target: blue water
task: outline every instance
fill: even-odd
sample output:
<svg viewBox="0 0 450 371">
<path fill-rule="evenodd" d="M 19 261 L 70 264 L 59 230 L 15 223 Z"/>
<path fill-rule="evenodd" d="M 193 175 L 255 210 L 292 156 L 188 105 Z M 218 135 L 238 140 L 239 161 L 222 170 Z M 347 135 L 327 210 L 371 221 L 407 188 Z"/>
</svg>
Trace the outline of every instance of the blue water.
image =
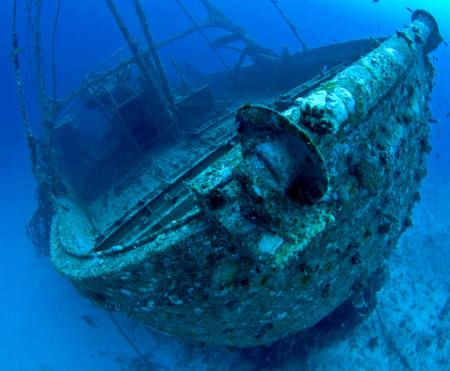
<svg viewBox="0 0 450 371">
<path fill-rule="evenodd" d="M 54 272 L 48 259 L 37 254 L 25 236 L 24 227 L 35 207 L 34 193 L 35 183 L 32 177 L 21 118 L 18 108 L 13 69 L 9 55 L 11 48 L 11 1 L 3 0 L 0 5 L 0 286 L 0 370 L 122 370 L 143 369 L 136 360 L 137 356 L 104 311 L 94 307 L 76 292 L 69 283 Z M 436 17 L 444 39 L 450 42 L 450 4 L 445 0 L 430 0 L 425 2 L 417 0 L 382 0 L 375 2 L 368 0 L 279 0 L 280 4 L 299 29 L 310 47 L 370 36 L 388 36 L 409 22 L 410 14 L 405 8 L 424 8 Z M 449 47 L 442 44 L 431 56 L 437 72 L 431 108 L 437 123 L 433 127 L 433 148 L 429 162 L 429 172 L 424 190 L 429 193 L 419 205 L 413 230 L 405 242 L 415 243 L 415 237 L 438 222 L 445 232 L 433 236 L 434 242 L 420 245 L 423 262 L 437 278 L 415 276 L 416 270 L 406 271 L 410 281 L 431 280 L 430 292 L 441 292 L 441 283 L 450 283 L 447 269 L 450 245 L 445 220 L 450 202 L 450 64 Z M 105 59 L 111 52 L 124 44 L 104 3 L 84 0 L 62 1 L 57 38 L 56 51 L 58 94 L 64 94 L 78 87 L 83 75 Z M 118 315 L 117 319 L 142 352 L 150 355 L 156 369 L 255 369 L 257 362 L 232 351 L 203 349 L 189 346 L 169 337 L 149 331 L 133 321 Z M 286 45 L 292 51 L 299 50 L 299 45 L 268 0 L 214 0 L 215 4 L 236 22 L 243 25 L 260 44 L 279 51 Z M 160 40 L 190 24 L 172 0 L 145 1 L 155 39 Z M 178 59 L 195 53 L 199 68 L 213 70 L 220 68 L 218 61 L 207 49 L 202 40 L 198 37 L 164 50 L 163 59 L 169 51 Z M 32 91 L 34 82 L 29 73 L 29 46 L 26 35 L 24 1 L 19 1 L 19 39 L 25 51 L 21 56 L 28 108 L 34 120 L 38 108 Z M 337 364 L 329 363 L 333 353 L 338 357 L 350 357 L 352 349 L 342 348 L 343 343 L 330 345 L 328 358 L 312 367 L 327 370 L 338 369 Z M 44 45 L 49 43 L 56 1 L 44 0 L 43 31 Z M 118 1 L 131 30 L 138 29 L 129 6 L 123 6 L 126 2 Z M 294 360 L 298 357 L 293 350 L 292 358 L 287 357 L 286 369 L 299 369 Z M 200 13 L 197 0 L 186 0 L 186 4 Z M 395 257 L 402 263 L 409 261 L 401 253 L 408 250 L 405 246 Z M 362 369 L 370 369 L 370 360 L 362 358 L 359 364 Z M 441 363 L 442 369 L 450 369 L 449 354 L 441 354 L 448 361 Z M 47 48 L 43 52 L 47 63 L 51 51 Z M 425 302 L 422 313 L 431 310 Z M 359 363 L 349 364 L 347 369 L 352 369 Z M 441 296 L 447 295 L 445 287 Z"/>
</svg>

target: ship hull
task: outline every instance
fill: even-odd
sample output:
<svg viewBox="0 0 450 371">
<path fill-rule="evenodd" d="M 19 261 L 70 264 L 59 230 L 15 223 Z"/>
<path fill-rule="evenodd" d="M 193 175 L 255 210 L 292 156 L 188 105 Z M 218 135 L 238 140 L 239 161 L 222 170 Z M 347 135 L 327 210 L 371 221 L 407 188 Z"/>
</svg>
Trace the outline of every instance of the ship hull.
<svg viewBox="0 0 450 371">
<path fill-rule="evenodd" d="M 247 347 L 272 343 L 286 336 L 312 326 L 345 301 L 359 299 L 371 275 L 381 267 L 403 232 L 410 225 L 413 206 L 419 198 L 420 181 L 425 176 L 430 133 L 428 104 L 434 72 L 420 41 L 411 46 L 404 37 L 394 36 L 358 62 L 308 94 L 290 97 L 291 107 L 284 111 L 262 106 L 243 106 L 237 113 L 238 130 L 221 155 L 200 172 L 182 180 L 187 190 L 158 220 L 158 225 L 127 237 L 126 233 L 103 250 L 88 247 L 95 243 L 95 232 L 81 209 L 68 199 L 61 199 L 52 227 L 51 254 L 57 270 L 70 279 L 80 292 L 94 302 L 107 309 L 124 313 L 158 330 L 183 338 L 211 344 Z M 427 27 L 416 22 L 404 32 L 416 34 L 415 27 Z"/>
</svg>

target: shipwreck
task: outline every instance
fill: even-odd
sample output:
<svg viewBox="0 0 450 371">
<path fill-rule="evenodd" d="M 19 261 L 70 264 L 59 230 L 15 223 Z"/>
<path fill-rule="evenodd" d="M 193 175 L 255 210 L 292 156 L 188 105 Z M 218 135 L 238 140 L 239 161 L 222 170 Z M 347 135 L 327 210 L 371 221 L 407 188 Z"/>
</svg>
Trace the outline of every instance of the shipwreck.
<svg viewBox="0 0 450 371">
<path fill-rule="evenodd" d="M 434 70 L 427 55 L 442 42 L 436 20 L 422 9 L 413 12 L 411 23 L 388 38 L 359 40 L 310 49 L 276 1 L 272 1 L 301 43 L 302 51 L 277 53 L 256 43 L 250 36 L 209 1 L 200 0 L 208 17 L 199 23 L 182 1 L 176 1 L 193 26 L 168 40 L 154 41 L 145 12 L 138 0 L 132 1 L 144 36 L 138 41 L 131 33 L 113 0 L 105 1 L 125 39 L 128 52 L 118 51 L 96 70 L 87 74 L 78 91 L 62 99 L 46 92 L 41 53 L 39 23 L 33 22 L 38 92 L 41 109 L 41 136 L 33 136 L 23 97 L 16 26 L 13 30 L 13 55 L 21 105 L 36 179 L 39 207 L 28 227 L 29 235 L 41 250 L 47 250 L 57 271 L 73 283 L 79 292 L 101 307 L 126 314 L 155 329 L 182 338 L 212 344 L 245 347 L 268 344 L 314 325 L 343 303 L 357 300 L 372 275 L 380 268 L 405 229 L 411 225 L 411 211 L 419 196 L 419 184 L 426 174 L 431 115 L 428 105 L 433 85 Z M 201 34 L 224 68 L 216 73 L 190 75 L 172 58 L 172 69 L 178 73 L 177 86 L 167 76 L 159 50 L 194 33 Z M 223 49 L 237 53 L 233 65 L 220 54 Z M 42 3 L 36 1 L 30 12 L 39 20 Z M 214 40 L 208 32 L 209 27 L 222 30 L 223 34 Z"/>
</svg>

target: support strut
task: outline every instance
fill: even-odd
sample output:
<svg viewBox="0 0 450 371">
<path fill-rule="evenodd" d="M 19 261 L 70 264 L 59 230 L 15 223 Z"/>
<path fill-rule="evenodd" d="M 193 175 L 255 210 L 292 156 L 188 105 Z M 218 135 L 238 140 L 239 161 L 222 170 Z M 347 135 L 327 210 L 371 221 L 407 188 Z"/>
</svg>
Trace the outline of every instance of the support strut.
<svg viewBox="0 0 450 371">
<path fill-rule="evenodd" d="M 278 11 L 285 22 L 291 30 L 296 38 L 299 42 L 301 44 L 303 51 L 307 50 L 307 45 L 303 38 L 300 35 L 297 28 L 287 16 L 284 11 L 281 7 L 278 2 L 278 0 L 270 0 L 270 1 L 275 7 Z"/>
</svg>

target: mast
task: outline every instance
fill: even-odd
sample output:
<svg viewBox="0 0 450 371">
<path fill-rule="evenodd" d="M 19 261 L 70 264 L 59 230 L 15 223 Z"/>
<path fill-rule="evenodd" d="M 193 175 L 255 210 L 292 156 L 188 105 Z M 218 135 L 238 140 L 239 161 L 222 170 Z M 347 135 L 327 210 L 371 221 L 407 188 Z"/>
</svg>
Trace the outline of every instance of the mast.
<svg viewBox="0 0 450 371">
<path fill-rule="evenodd" d="M 167 78 L 163 68 L 161 60 L 156 48 L 156 45 L 154 41 L 148 25 L 148 20 L 142 7 L 140 0 L 132 0 L 140 23 L 143 30 L 151 60 L 153 63 L 156 70 L 155 73 L 160 81 L 162 88 L 166 98 L 171 106 L 172 110 L 174 107 L 174 101 Z"/>
<path fill-rule="evenodd" d="M 135 59 L 137 66 L 143 77 L 145 87 L 151 91 L 153 91 L 164 107 L 166 113 L 172 123 L 176 121 L 174 110 L 173 99 L 169 91 L 168 92 L 169 87 L 164 74 L 164 80 L 161 81 L 162 66 L 156 67 L 144 59 L 135 40 L 132 36 L 120 14 L 113 0 L 105 0 L 127 44 Z M 159 56 L 156 60 L 151 48 L 153 41 L 149 30 L 144 27 L 145 36 L 150 47 L 150 53 L 153 58 L 153 62 L 157 64 L 159 60 Z M 135 1 L 135 5 L 141 25 L 146 25 L 146 19 L 142 9 L 139 3 Z M 164 87 L 166 83 L 168 86 Z"/>
<path fill-rule="evenodd" d="M 284 11 L 281 7 L 278 2 L 278 0 L 269 0 L 275 7 L 278 11 L 285 22 L 291 30 L 293 33 L 296 39 L 298 40 L 302 47 L 303 51 L 307 50 L 307 45 L 303 38 L 300 35 L 297 28 L 293 23 L 287 16 Z"/>
</svg>

